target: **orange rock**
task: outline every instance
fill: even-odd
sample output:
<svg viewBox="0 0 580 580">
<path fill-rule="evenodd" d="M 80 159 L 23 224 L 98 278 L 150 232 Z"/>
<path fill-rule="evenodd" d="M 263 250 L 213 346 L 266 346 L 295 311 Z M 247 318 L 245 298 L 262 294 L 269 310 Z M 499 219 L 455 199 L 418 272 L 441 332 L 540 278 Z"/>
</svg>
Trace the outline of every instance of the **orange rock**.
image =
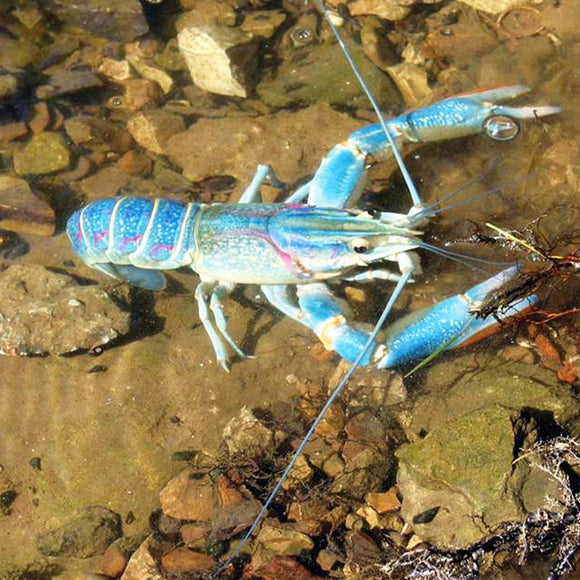
<svg viewBox="0 0 580 580">
<path fill-rule="evenodd" d="M 178 547 L 161 558 L 161 563 L 166 572 L 170 574 L 181 574 L 189 572 L 197 572 L 209 570 L 215 566 L 216 562 L 214 558 L 206 554 L 192 551 L 184 547 Z"/>
<path fill-rule="evenodd" d="M 130 175 L 148 176 L 151 172 L 153 167 L 153 161 L 145 155 L 139 153 L 133 150 L 129 150 L 119 159 L 119 164 L 123 170 Z"/>
<path fill-rule="evenodd" d="M 50 112 L 46 103 L 41 101 L 33 105 L 33 113 L 31 121 L 29 122 L 29 126 L 33 133 L 37 134 L 47 129 L 49 125 L 51 120 L 51 116 Z"/>
<path fill-rule="evenodd" d="M 28 128 L 24 122 L 14 122 L 0 125 L 0 141 L 11 141 L 18 138 L 22 137 L 28 134 Z"/>
<path fill-rule="evenodd" d="M 401 506 L 401 502 L 398 497 L 398 490 L 396 487 L 392 487 L 386 492 L 371 492 L 367 494 L 366 499 L 367 504 L 380 514 L 386 513 L 392 511 L 398 510 Z"/>
<path fill-rule="evenodd" d="M 165 515 L 178 519 L 198 521 L 210 521 L 215 509 L 216 501 L 215 494 L 211 480 L 207 476 L 200 479 L 193 478 L 193 471 L 187 470 L 181 473 L 171 480 L 160 493 L 160 498 L 162 510 Z"/>
<path fill-rule="evenodd" d="M 534 343 L 543 361 L 550 361 L 560 363 L 561 359 L 559 354 L 556 348 L 544 333 L 539 333 L 534 339 Z"/>
<path fill-rule="evenodd" d="M 115 541 L 104 551 L 101 561 L 101 570 L 106 576 L 117 577 L 121 575 L 127 566 L 128 559 L 119 546 L 119 542 Z"/>
<path fill-rule="evenodd" d="M 571 363 L 569 361 L 565 361 L 561 368 L 558 370 L 557 374 L 558 380 L 571 384 L 578 380 L 578 376 L 576 367 Z"/>
<path fill-rule="evenodd" d="M 216 485 L 221 507 L 226 508 L 236 505 L 243 501 L 244 498 L 240 491 L 235 488 L 227 477 L 221 475 L 217 477 Z"/>
</svg>

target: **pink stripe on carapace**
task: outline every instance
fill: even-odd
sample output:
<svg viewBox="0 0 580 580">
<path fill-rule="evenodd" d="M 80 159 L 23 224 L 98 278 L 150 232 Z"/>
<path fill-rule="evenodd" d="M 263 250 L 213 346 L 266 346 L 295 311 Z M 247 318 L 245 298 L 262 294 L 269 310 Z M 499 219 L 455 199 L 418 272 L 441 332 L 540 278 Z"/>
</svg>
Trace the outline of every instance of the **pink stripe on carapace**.
<svg viewBox="0 0 580 580">
<path fill-rule="evenodd" d="M 288 270 L 294 273 L 299 273 L 309 277 L 310 273 L 294 258 L 288 253 L 280 249 L 271 238 L 264 234 L 250 230 L 237 230 L 237 233 L 227 234 L 221 237 L 228 237 L 237 238 L 240 234 L 252 237 L 256 237 L 265 241 L 274 248 L 282 263 L 286 266 Z M 298 204 L 296 205 L 300 206 L 303 204 Z"/>
</svg>

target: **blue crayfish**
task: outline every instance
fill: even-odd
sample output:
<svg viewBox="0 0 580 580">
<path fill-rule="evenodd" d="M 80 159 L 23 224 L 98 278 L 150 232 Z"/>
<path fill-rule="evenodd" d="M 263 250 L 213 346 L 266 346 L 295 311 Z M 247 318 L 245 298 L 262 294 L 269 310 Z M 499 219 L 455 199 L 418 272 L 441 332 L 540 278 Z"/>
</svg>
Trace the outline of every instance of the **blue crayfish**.
<svg viewBox="0 0 580 580">
<path fill-rule="evenodd" d="M 516 272 L 512 267 L 459 295 L 448 298 L 422 314 L 412 313 L 387 330 L 382 340 L 370 339 L 370 333 L 351 322 L 345 305 L 333 295 L 330 284 L 347 280 L 389 280 L 397 282 L 392 298 L 396 298 L 406 282 L 421 271 L 416 249 L 427 246 L 421 239 L 421 229 L 434 211 L 424 206 L 416 194 L 408 214 L 369 212 L 353 209 L 363 188 L 368 158 L 384 158 L 397 152 L 395 144 L 431 142 L 485 132 L 493 139 L 506 140 L 516 136 L 517 120 L 535 118 L 559 112 L 558 106 L 508 107 L 497 103 L 526 93 L 527 87 L 513 86 L 455 96 L 380 124 L 362 128 L 331 150 L 311 179 L 281 204 L 261 204 L 260 184 L 266 179 L 277 180 L 269 167 L 259 166 L 256 175 L 237 204 L 216 204 L 182 203 L 170 200 L 121 197 L 98 200 L 75 212 L 68 222 L 67 231 L 76 253 L 89 265 L 113 277 L 147 289 L 159 290 L 165 287 L 164 270 L 190 266 L 202 279 L 195 292 L 200 316 L 219 361 L 227 371 L 230 349 L 240 356 L 245 356 L 228 332 L 222 301 L 239 284 L 259 284 L 268 300 L 281 311 L 315 332 L 326 348 L 335 350 L 345 359 L 386 369 L 425 357 L 440 349 L 458 346 L 489 330 L 497 320 L 476 318 L 472 314 L 484 298 Z M 530 307 L 536 299 L 532 296 L 511 305 L 507 317 Z M 397 272 L 376 267 L 386 261 L 397 263 Z"/>
</svg>

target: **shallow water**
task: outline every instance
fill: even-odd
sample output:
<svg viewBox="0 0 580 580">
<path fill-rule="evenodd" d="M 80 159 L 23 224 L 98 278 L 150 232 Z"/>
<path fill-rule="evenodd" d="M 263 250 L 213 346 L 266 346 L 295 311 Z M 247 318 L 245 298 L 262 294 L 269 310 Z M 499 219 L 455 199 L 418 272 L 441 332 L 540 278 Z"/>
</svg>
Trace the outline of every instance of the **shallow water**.
<svg viewBox="0 0 580 580">
<path fill-rule="evenodd" d="M 296 382 L 325 385 L 338 360 L 318 360 L 315 337 L 304 328 L 274 312 L 252 288 L 231 299 L 227 305 L 231 333 L 254 358 L 236 362 L 228 375 L 215 364 L 212 348 L 198 320 L 193 294 L 198 277 L 175 271 L 170 289 L 155 296 L 154 310 L 160 328 L 150 334 L 106 348 L 100 356 L 28 358 L 6 357 L 1 358 L 3 383 L 0 410 L 0 488 L 18 491 L 7 516 L 0 516 L 0 561 L 7 570 L 41 566 L 34 535 L 49 529 L 77 509 L 89 505 L 105 505 L 124 517 L 131 512 L 135 518 L 124 526 L 127 536 L 148 530 L 150 513 L 159 506 L 158 490 L 184 466 L 172 459 L 173 452 L 192 449 L 215 454 L 225 425 L 244 407 L 267 407 L 278 401 L 290 401 L 297 395 Z M 566 216 L 576 211 L 580 174 L 579 148 L 580 38 L 569 22 L 580 17 L 573 0 L 561 0 L 560 7 L 544 5 L 542 15 L 553 38 L 544 33 L 524 38 L 504 38 L 494 56 L 467 64 L 450 84 L 455 92 L 490 85 L 526 82 L 534 88 L 526 102 L 559 103 L 564 113 L 546 123 L 528 124 L 513 143 L 493 143 L 483 137 L 426 147 L 415 152 L 408 163 L 428 203 L 432 203 L 474 179 L 474 185 L 461 197 L 468 197 L 501 186 L 503 191 L 443 213 L 429 233 L 435 244 L 463 236 L 466 220 L 481 224 L 490 221 L 506 229 L 519 229 L 558 206 Z M 423 260 L 425 275 L 407 290 L 401 302 L 409 310 L 431 303 L 480 281 L 486 273 L 425 254 Z M 513 339 L 513 335 L 488 341 L 460 354 L 444 355 L 406 383 L 414 398 L 453 383 L 464 369 L 477 362 L 493 359 Z M 63 231 L 51 238 L 26 237 L 31 251 L 17 260 L 66 269 L 77 275 L 115 286 L 76 260 Z M 313 152 L 314 158 L 304 162 L 304 172 L 283 178 L 297 181 L 310 173 L 331 142 L 322 143 L 319 135 L 302 136 L 301 150 Z M 237 193 L 257 163 L 269 161 L 254 157 L 230 172 L 238 178 Z M 98 561 L 66 561 L 66 571 L 98 572 Z M 559 218 L 552 234 L 559 239 L 574 226 Z M 377 306 L 361 315 L 372 318 L 385 296 L 380 290 L 370 296 Z M 389 177 L 384 167 L 376 166 L 370 178 L 382 181 Z M 495 250 L 466 248 L 493 259 Z M 40 456 L 42 470 L 33 470 L 29 461 Z M 389 199 L 384 195 L 372 198 L 386 208 Z M 236 107 L 224 107 L 222 112 L 236 117 Z M 387 182 L 388 196 L 401 184 Z M 97 365 L 105 367 L 101 372 L 90 372 Z M 288 147 L 297 139 L 289 135 Z M 443 93 L 450 86 L 438 86 Z"/>
</svg>

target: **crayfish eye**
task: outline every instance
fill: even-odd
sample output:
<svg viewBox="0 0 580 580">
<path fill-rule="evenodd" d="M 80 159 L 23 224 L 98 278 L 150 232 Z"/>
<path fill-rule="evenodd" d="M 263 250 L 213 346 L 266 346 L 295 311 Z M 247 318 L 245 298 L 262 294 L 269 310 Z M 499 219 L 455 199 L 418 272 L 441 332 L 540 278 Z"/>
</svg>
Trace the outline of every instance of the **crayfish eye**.
<svg viewBox="0 0 580 580">
<path fill-rule="evenodd" d="M 370 245 L 367 239 L 362 238 L 358 238 L 351 241 L 350 246 L 353 251 L 358 254 L 364 254 L 368 252 Z"/>
</svg>

